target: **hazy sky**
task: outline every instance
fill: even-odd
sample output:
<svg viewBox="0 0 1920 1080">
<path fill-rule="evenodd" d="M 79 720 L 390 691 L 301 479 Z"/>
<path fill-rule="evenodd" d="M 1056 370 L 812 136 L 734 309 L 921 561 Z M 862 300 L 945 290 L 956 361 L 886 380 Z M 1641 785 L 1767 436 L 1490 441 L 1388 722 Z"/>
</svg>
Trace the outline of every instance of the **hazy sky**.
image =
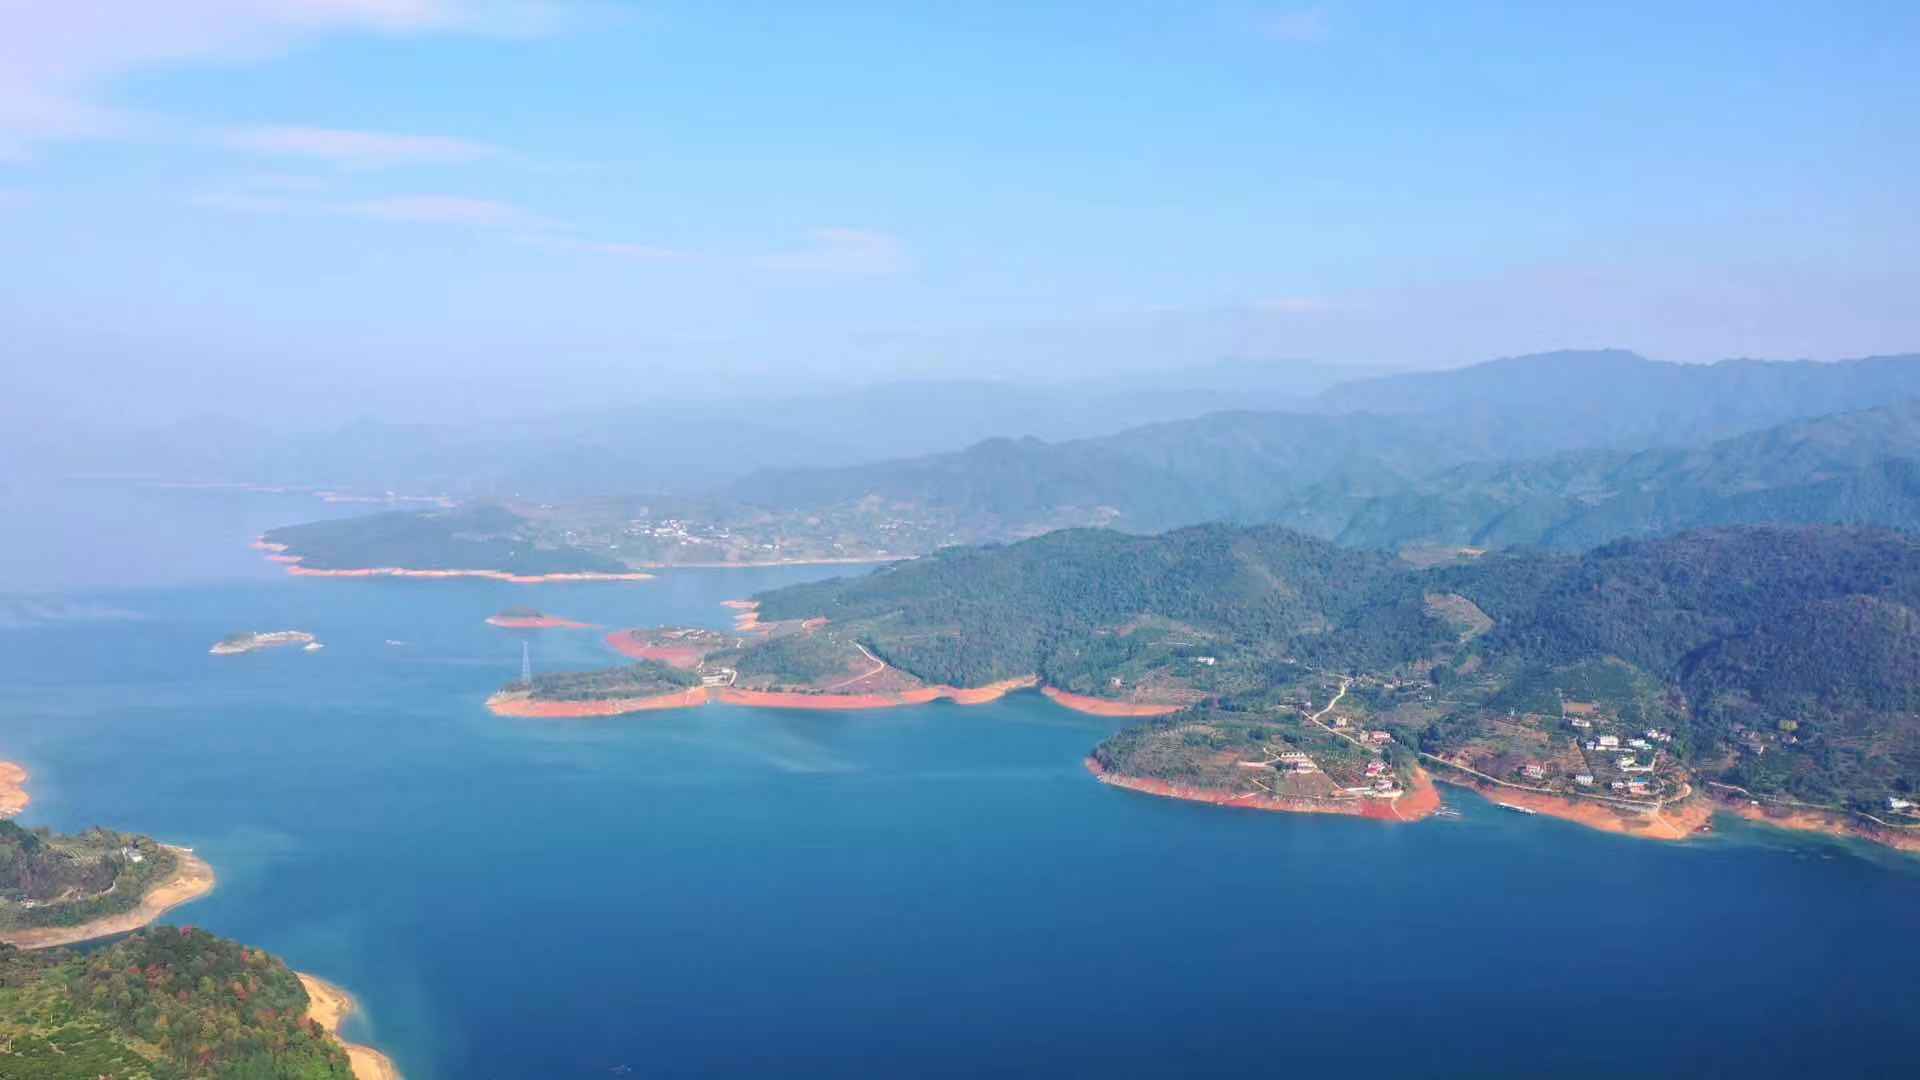
<svg viewBox="0 0 1920 1080">
<path fill-rule="evenodd" d="M 952 373 L 1023 377 L 1193 364 L 1236 355 L 1427 367 L 1548 348 L 1618 345 L 1663 358 L 1842 356 L 1919 349 L 1920 4 L 1760 3 L 1556 5 L 1455 3 L 834 5 L 440 0 L 0 0 L 0 355 L 13 373 L 12 408 L 149 417 L 190 408 L 411 414 L 475 398 L 573 405 L 681 393 L 694 384 Z"/>
</svg>

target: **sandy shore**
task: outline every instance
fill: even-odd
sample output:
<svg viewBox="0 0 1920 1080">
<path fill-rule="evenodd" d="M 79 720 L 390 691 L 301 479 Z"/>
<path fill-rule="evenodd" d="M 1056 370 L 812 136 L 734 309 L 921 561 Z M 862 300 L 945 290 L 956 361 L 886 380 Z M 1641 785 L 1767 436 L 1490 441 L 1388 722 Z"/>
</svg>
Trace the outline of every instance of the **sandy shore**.
<svg viewBox="0 0 1920 1080">
<path fill-rule="evenodd" d="M 488 625 L 506 629 L 591 629 L 594 625 L 555 616 L 514 616 L 497 615 L 488 617 L 485 621 Z"/>
<path fill-rule="evenodd" d="M 545 701 L 533 699 L 526 691 L 504 691 L 487 698 L 486 706 L 496 715 L 525 718 L 584 718 L 609 717 L 638 712 L 697 707 L 706 704 L 709 699 L 706 687 L 695 687 L 646 697 L 616 698 L 586 701 Z"/>
<path fill-rule="evenodd" d="M 20 813 L 31 803 L 31 797 L 24 786 L 30 775 L 25 768 L 15 763 L 0 761 L 0 818 L 10 818 Z"/>
<path fill-rule="evenodd" d="M 1656 809 L 1644 810 L 1591 799 L 1569 798 L 1447 777 L 1442 782 L 1473 790 L 1487 800 L 1525 808 L 1546 816 L 1569 821 L 1602 831 L 1648 839 L 1677 842 L 1693 838 L 1710 822 L 1714 809 L 1710 801 L 1698 795 Z"/>
<path fill-rule="evenodd" d="M 1042 687 L 1042 694 L 1057 704 L 1075 711 L 1103 717 L 1134 718 L 1163 716 L 1179 711 L 1186 706 L 1175 704 L 1152 704 L 1124 702 L 1072 693 L 1052 687 Z"/>
<path fill-rule="evenodd" d="M 295 972 L 310 999 L 306 1017 L 319 1025 L 335 1038 L 347 1052 L 355 1080 L 399 1080 L 401 1075 L 391 1060 L 377 1050 L 340 1039 L 339 1028 L 346 1017 L 358 1008 L 358 1002 L 344 989 L 309 974 Z"/>
<path fill-rule="evenodd" d="M 65 945 L 133 931 L 153 922 L 169 910 L 208 894 L 215 887 L 216 879 L 211 867 L 187 849 L 166 845 L 178 855 L 179 864 L 174 874 L 149 888 L 139 905 L 127 912 L 68 927 L 49 927 L 12 931 L 0 935 L 0 941 L 25 949 L 39 949 Z"/>
<path fill-rule="evenodd" d="M 734 629 L 736 633 L 751 634 L 760 633 L 764 629 L 759 622 L 758 611 L 759 605 L 758 601 L 742 600 L 728 600 L 722 602 L 722 606 L 732 609 L 736 612 L 734 619 Z"/>
<path fill-rule="evenodd" d="M 1416 770 L 1413 787 L 1405 794 L 1394 800 L 1360 798 L 1345 799 L 1283 798 L 1257 794 L 1235 793 L 1110 772 L 1094 758 L 1087 757 L 1082 764 L 1101 782 L 1108 785 L 1155 796 L 1220 806 L 1273 812 L 1329 814 L 1403 823 L 1414 822 L 1430 816 L 1441 807 L 1441 800 L 1425 770 Z"/>
</svg>

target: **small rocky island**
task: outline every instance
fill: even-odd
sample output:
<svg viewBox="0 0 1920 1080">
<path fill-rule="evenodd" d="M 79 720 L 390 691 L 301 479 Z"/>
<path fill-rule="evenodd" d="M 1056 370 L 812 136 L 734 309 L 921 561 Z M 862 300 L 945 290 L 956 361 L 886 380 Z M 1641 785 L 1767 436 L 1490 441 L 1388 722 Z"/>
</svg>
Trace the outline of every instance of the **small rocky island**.
<svg viewBox="0 0 1920 1080">
<path fill-rule="evenodd" d="M 212 646 L 208 652 L 215 656 L 236 655 L 277 647 L 300 645 L 307 651 L 317 651 L 322 647 L 311 633 L 295 630 L 283 630 L 267 632 L 241 632 L 228 635 Z"/>
</svg>

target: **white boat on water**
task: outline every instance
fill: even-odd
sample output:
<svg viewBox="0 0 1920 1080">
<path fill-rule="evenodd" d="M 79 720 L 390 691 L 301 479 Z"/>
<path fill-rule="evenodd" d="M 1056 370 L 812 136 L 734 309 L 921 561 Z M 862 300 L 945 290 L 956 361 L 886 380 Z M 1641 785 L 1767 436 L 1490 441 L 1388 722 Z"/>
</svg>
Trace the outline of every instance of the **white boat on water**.
<svg viewBox="0 0 1920 1080">
<path fill-rule="evenodd" d="M 1497 802 L 1496 805 L 1507 810 L 1529 815 L 1533 815 L 1538 814 L 1536 810 L 1506 802 Z"/>
</svg>

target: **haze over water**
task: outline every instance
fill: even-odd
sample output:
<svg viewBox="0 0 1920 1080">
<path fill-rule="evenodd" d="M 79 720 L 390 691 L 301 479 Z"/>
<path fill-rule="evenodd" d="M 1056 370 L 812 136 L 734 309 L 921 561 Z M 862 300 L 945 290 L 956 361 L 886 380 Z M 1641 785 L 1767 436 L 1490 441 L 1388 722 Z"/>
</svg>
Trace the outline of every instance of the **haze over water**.
<svg viewBox="0 0 1920 1080">
<path fill-rule="evenodd" d="M 839 570 L 681 571 L 635 586 L 518 586 L 472 581 L 298 580 L 267 572 L 244 543 L 258 527 L 316 516 L 313 501 L 199 493 L 142 499 L 166 550 L 197 552 L 190 572 L 130 557 L 111 588 L 71 588 L 0 601 L 0 755 L 32 770 L 29 825 L 109 825 L 195 846 L 221 876 L 216 892 L 170 916 L 264 948 L 355 991 L 368 1010 L 345 1034 L 387 1050 L 410 1078 L 743 1075 L 1215 1074 L 1332 1068 L 1398 1075 L 1892 1075 L 1910 1063 L 1920 863 L 1876 851 L 1738 826 L 1686 846 L 1641 842 L 1497 810 L 1469 793 L 1446 792 L 1463 816 L 1399 828 L 1351 819 L 1243 813 L 1148 798 L 1095 784 L 1079 762 L 1110 727 L 1025 694 L 988 704 L 835 715 L 718 707 L 592 722 L 494 718 L 481 701 L 518 671 L 522 639 L 543 671 L 607 662 L 596 632 L 505 633 L 481 620 L 519 603 L 610 627 L 680 622 L 726 626 L 721 600 Z M 230 630 L 312 630 L 328 648 L 209 658 L 206 647 Z M 43 527 L 88 531 L 74 502 Z"/>
</svg>

